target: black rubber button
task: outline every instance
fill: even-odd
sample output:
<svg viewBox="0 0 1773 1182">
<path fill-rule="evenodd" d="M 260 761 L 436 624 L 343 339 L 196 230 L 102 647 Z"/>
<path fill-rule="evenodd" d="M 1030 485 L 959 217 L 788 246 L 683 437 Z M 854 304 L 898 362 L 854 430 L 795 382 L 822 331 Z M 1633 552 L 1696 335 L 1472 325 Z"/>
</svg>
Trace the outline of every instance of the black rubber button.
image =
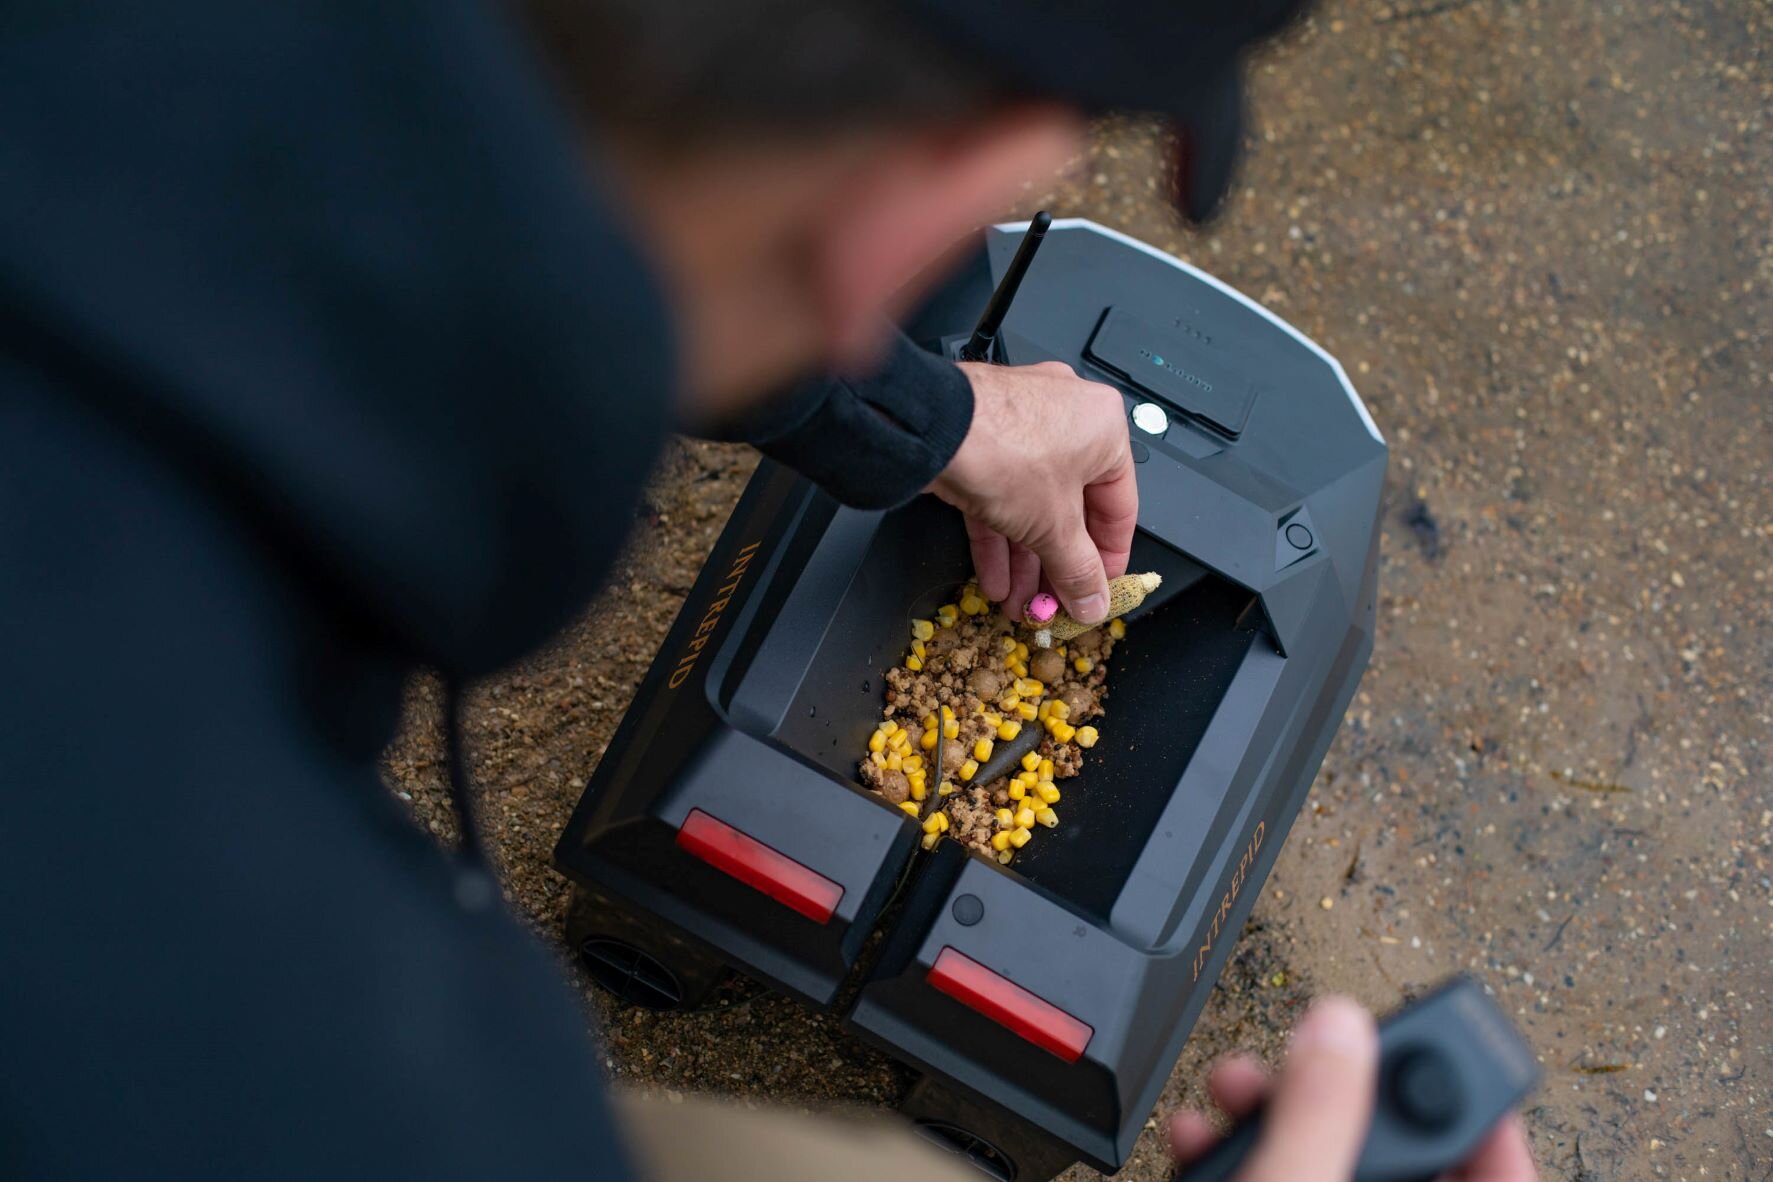
<svg viewBox="0 0 1773 1182">
<path fill-rule="evenodd" d="M 1301 551 L 1310 549 L 1314 542 L 1314 538 L 1311 530 L 1301 523 L 1296 522 L 1288 525 L 1285 531 L 1285 538 L 1290 545 Z"/>
<path fill-rule="evenodd" d="M 1149 459 L 1150 452 L 1146 445 L 1137 440 L 1132 440 L 1130 445 L 1131 449 L 1131 453 L 1135 463 L 1143 463 Z"/>
<path fill-rule="evenodd" d="M 984 908 L 981 900 L 972 894 L 962 894 L 954 900 L 951 910 L 955 921 L 964 926 L 970 926 L 978 923 L 983 915 Z"/>
<path fill-rule="evenodd" d="M 1403 1052 L 1391 1072 L 1389 1092 L 1394 1109 L 1402 1119 L 1425 1130 L 1436 1131 L 1446 1128 L 1458 1118 L 1463 1106 L 1463 1089 L 1450 1061 L 1441 1053 L 1426 1047 Z"/>
</svg>

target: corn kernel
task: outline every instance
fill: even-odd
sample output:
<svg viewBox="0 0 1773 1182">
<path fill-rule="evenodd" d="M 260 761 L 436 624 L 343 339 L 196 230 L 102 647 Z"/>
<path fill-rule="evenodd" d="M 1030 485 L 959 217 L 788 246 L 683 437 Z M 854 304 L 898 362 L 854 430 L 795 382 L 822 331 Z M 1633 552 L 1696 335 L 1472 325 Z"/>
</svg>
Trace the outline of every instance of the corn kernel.
<svg viewBox="0 0 1773 1182">
<path fill-rule="evenodd" d="M 1003 720 L 1002 715 L 994 711 L 986 710 L 982 712 L 981 716 L 988 726 L 995 728 L 1001 725 Z"/>
<path fill-rule="evenodd" d="M 943 781 L 939 784 L 938 791 L 938 796 L 947 796 L 953 794 L 956 790 L 954 783 L 947 781 Z"/>
<path fill-rule="evenodd" d="M 1030 658 L 1030 651 L 1026 643 L 1018 642 L 1015 647 L 1015 652 L 1019 660 L 1026 661 Z"/>
<path fill-rule="evenodd" d="M 920 810 L 914 802 L 908 801 L 904 801 L 897 806 L 909 815 L 914 818 L 918 817 Z"/>
<path fill-rule="evenodd" d="M 1050 807 L 1042 807 L 1036 814 L 1036 819 L 1042 826 L 1050 828 L 1058 826 L 1058 817 L 1055 811 Z"/>
<path fill-rule="evenodd" d="M 998 701 L 997 705 L 1002 712 L 1008 713 L 1013 712 L 1020 703 L 1020 696 L 1013 692 L 1004 694 Z"/>
<path fill-rule="evenodd" d="M 1018 678 L 1015 684 L 1016 693 L 1025 698 L 1036 698 L 1044 695 L 1046 687 L 1042 682 L 1031 677 Z"/>
<path fill-rule="evenodd" d="M 944 722 L 942 729 L 942 733 L 946 739 L 953 740 L 958 738 L 960 728 L 958 720 L 952 717 L 948 717 Z"/>
<path fill-rule="evenodd" d="M 921 771 L 924 767 L 924 761 L 921 755 L 913 754 L 903 755 L 903 764 L 906 771 Z"/>
<path fill-rule="evenodd" d="M 908 732 L 901 728 L 888 737 L 888 749 L 904 754 L 910 750 L 910 740 Z"/>
<path fill-rule="evenodd" d="M 1020 780 L 1010 782 L 1007 790 L 1008 798 L 1014 801 L 1020 801 L 1024 799 L 1027 790 L 1025 785 Z"/>
<path fill-rule="evenodd" d="M 1053 701 L 1051 714 L 1061 720 L 1069 718 L 1070 708 L 1067 702 L 1062 698 L 1058 698 Z"/>
<path fill-rule="evenodd" d="M 890 737 L 893 733 L 899 729 L 899 725 L 895 720 L 889 719 L 881 724 L 879 729 L 882 734 Z"/>
<path fill-rule="evenodd" d="M 1009 666 L 1010 670 L 1018 677 L 1026 677 L 1028 674 L 1028 668 L 1023 659 L 1017 659 L 1014 664 Z"/>
<path fill-rule="evenodd" d="M 1015 828 L 1014 814 L 1007 808 L 998 808 L 995 815 L 998 826 L 1002 829 Z"/>
<path fill-rule="evenodd" d="M 896 752 L 891 752 L 886 757 L 886 765 L 887 770 L 898 771 L 902 769 L 902 757 Z"/>
<path fill-rule="evenodd" d="M 940 709 L 941 717 L 945 720 L 951 720 L 957 718 L 951 706 L 947 705 L 942 705 Z"/>
<path fill-rule="evenodd" d="M 914 801 L 921 803 L 927 798 L 927 789 L 923 781 L 919 780 L 913 780 L 910 785 L 910 798 Z"/>
<path fill-rule="evenodd" d="M 1040 761 L 1040 757 L 1037 751 L 1030 751 L 1024 755 L 1020 762 L 1021 768 L 1025 771 L 1034 771 L 1038 768 Z"/>
<path fill-rule="evenodd" d="M 914 672 L 923 670 L 923 661 L 915 655 L 907 657 L 905 663 L 905 667 Z"/>
<path fill-rule="evenodd" d="M 1037 815 L 1034 809 L 1025 804 L 1015 814 L 1015 827 L 1025 829 L 1030 828 L 1036 823 Z"/>
<path fill-rule="evenodd" d="M 1076 728 L 1075 740 L 1079 746 L 1086 749 L 1095 746 L 1100 734 L 1095 727 L 1088 725 Z"/>
<path fill-rule="evenodd" d="M 926 833 L 921 840 L 922 848 L 927 851 L 933 850 L 940 840 L 940 834 Z"/>
<path fill-rule="evenodd" d="M 1111 637 L 1116 640 L 1123 639 L 1126 633 L 1126 627 L 1124 621 L 1117 618 L 1110 621 L 1108 625 L 1108 630 Z"/>
<path fill-rule="evenodd" d="M 945 834 L 950 828 L 950 821 L 947 813 L 937 813 L 941 829 Z"/>
<path fill-rule="evenodd" d="M 934 625 L 930 620 L 924 619 L 913 619 L 911 626 L 912 634 L 916 642 L 928 641 L 933 635 Z"/>
<path fill-rule="evenodd" d="M 1055 805 L 1060 802 L 1061 794 L 1055 785 L 1050 782 L 1042 781 L 1035 786 L 1034 792 L 1041 802 L 1049 806 Z"/>
<path fill-rule="evenodd" d="M 875 765 L 884 769 L 886 765 L 886 756 L 883 750 L 872 753 L 870 757 Z"/>
<path fill-rule="evenodd" d="M 868 743 L 868 750 L 873 753 L 878 753 L 884 750 L 887 741 L 887 737 L 881 730 L 876 730 L 870 736 Z"/>
<path fill-rule="evenodd" d="M 1042 758 L 1036 770 L 1039 779 L 1050 781 L 1054 780 L 1054 764 L 1051 758 Z"/>
<path fill-rule="evenodd" d="M 1013 654 L 1005 655 L 1002 662 L 1003 667 L 1013 671 L 1017 663 Z"/>
<path fill-rule="evenodd" d="M 987 610 L 987 605 L 985 601 L 976 595 L 968 594 L 961 599 L 959 606 L 961 611 L 970 616 L 976 616 Z"/>
<path fill-rule="evenodd" d="M 994 849 L 1000 852 L 1009 849 L 1010 837 L 1009 832 L 1005 831 L 999 831 L 992 836 L 991 843 Z"/>
<path fill-rule="evenodd" d="M 995 855 L 1000 865 L 1008 865 L 1013 859 L 1013 851 L 1006 850 Z"/>
<path fill-rule="evenodd" d="M 990 759 L 994 748 L 992 740 L 988 738 L 981 738 L 976 741 L 973 747 L 973 759 L 982 764 Z"/>
<path fill-rule="evenodd" d="M 952 616 L 957 617 L 960 613 L 960 609 L 957 603 L 943 604 L 937 610 L 937 614 L 944 616 Z"/>
<path fill-rule="evenodd" d="M 926 751 L 933 751 L 938 742 L 938 731 L 932 727 L 924 731 L 920 739 L 920 747 Z"/>
<path fill-rule="evenodd" d="M 1021 731 L 1021 722 L 1013 720 L 1006 720 L 1001 722 L 997 730 L 997 735 L 1000 740 L 1007 742 L 1015 739 Z"/>
<path fill-rule="evenodd" d="M 1017 705 L 1016 712 L 1021 721 L 1035 721 L 1038 716 L 1038 707 L 1033 703 L 1024 701 Z"/>
<path fill-rule="evenodd" d="M 1093 668 L 1093 663 L 1087 658 L 1081 656 L 1073 660 L 1072 664 L 1077 673 L 1081 675 L 1090 673 Z"/>
<path fill-rule="evenodd" d="M 1051 733 L 1056 740 L 1061 743 L 1070 743 L 1075 736 L 1077 730 L 1069 724 L 1061 721 L 1054 724 Z"/>
<path fill-rule="evenodd" d="M 974 759 L 968 759 L 962 763 L 959 773 L 961 781 L 970 781 L 977 772 L 979 765 Z"/>
<path fill-rule="evenodd" d="M 912 653 L 921 660 L 927 657 L 927 649 L 923 640 L 913 640 L 911 647 Z"/>
<path fill-rule="evenodd" d="M 1027 829 L 1017 829 L 1009 833 L 1010 845 L 1018 849 L 1026 845 L 1031 838 L 1031 831 Z"/>
<path fill-rule="evenodd" d="M 937 819 L 941 814 L 934 814 L 923 820 L 921 826 L 922 830 L 927 834 L 934 834 L 939 833 L 939 823 Z"/>
<path fill-rule="evenodd" d="M 1014 652 L 1016 647 L 1016 642 L 1012 636 L 1006 635 L 1000 638 L 1000 643 L 1001 651 L 1006 655 Z"/>
</svg>

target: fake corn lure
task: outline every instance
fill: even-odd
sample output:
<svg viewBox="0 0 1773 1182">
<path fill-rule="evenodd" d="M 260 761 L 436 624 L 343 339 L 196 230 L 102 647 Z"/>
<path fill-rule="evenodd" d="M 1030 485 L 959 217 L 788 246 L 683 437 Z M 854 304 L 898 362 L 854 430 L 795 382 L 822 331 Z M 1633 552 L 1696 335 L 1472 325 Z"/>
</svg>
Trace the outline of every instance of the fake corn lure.
<svg viewBox="0 0 1773 1182">
<path fill-rule="evenodd" d="M 1025 623 L 1034 630 L 1035 645 L 1044 649 L 1073 639 L 1101 625 L 1080 623 L 1063 610 L 1053 596 L 1043 593 L 1029 601 L 1024 610 Z M 1119 576 L 1109 582 L 1110 593 L 1107 620 L 1115 619 L 1133 610 L 1161 585 L 1162 577 L 1153 571 Z"/>
</svg>

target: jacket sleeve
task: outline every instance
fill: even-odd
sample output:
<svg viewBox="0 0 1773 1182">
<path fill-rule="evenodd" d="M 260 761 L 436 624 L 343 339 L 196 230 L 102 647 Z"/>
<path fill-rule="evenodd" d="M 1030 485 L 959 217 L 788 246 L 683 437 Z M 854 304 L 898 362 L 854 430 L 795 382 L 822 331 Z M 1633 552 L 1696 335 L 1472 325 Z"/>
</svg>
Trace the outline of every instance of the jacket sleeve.
<svg viewBox="0 0 1773 1182">
<path fill-rule="evenodd" d="M 803 473 L 844 504 L 863 509 L 886 509 L 902 504 L 924 490 L 952 459 L 971 426 L 973 391 L 962 371 L 945 359 L 924 350 L 898 332 L 879 370 L 863 378 L 821 377 L 807 380 L 788 391 L 763 413 L 716 429 L 713 437 L 752 443 L 767 455 Z"/>
</svg>

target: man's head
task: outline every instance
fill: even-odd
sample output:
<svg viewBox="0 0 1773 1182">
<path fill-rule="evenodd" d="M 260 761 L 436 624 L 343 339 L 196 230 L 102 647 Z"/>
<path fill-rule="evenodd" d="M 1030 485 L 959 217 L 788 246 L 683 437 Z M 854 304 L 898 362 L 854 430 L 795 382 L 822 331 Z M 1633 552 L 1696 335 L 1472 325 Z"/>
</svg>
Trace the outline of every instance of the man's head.
<svg viewBox="0 0 1773 1182">
<path fill-rule="evenodd" d="M 1236 135 L 1235 63 L 1241 47 L 1298 5 L 1296 0 L 1258 0 L 1224 7 L 1219 0 L 1147 0 L 1116 6 L 1089 0 L 1028 0 L 1026 27 L 994 25 L 1002 4 L 965 0 L 515 0 L 553 76 L 585 123 L 667 287 L 679 320 L 685 390 L 697 412 L 720 414 L 815 366 L 862 368 L 884 342 L 886 318 L 917 297 L 956 242 L 1015 202 L 1029 182 L 1049 177 L 1080 149 L 1087 115 L 1121 106 L 1179 116 L 1188 132 L 1190 111 L 1209 110 L 1214 172 L 1205 186 L 1178 177 L 1188 191 L 1220 192 Z M 1157 54 L 1141 44 L 1162 35 L 1182 49 Z"/>
</svg>

